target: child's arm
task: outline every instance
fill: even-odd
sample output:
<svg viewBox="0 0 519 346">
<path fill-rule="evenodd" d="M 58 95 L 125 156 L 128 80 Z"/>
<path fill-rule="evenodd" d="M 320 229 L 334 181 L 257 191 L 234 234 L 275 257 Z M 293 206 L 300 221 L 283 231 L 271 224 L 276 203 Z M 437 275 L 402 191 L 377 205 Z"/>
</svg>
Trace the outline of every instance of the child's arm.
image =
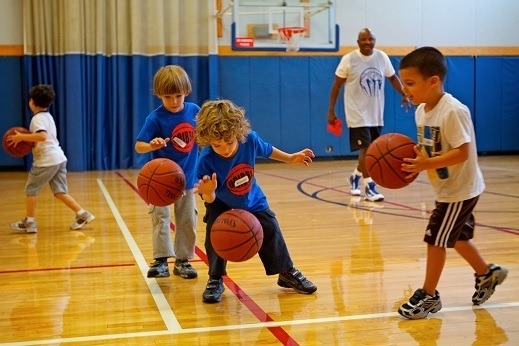
<svg viewBox="0 0 519 346">
<path fill-rule="evenodd" d="M 152 140 L 148 143 L 140 141 L 136 141 L 135 148 L 136 152 L 141 153 L 141 154 L 156 150 L 160 148 L 165 147 L 170 140 L 170 138 L 162 139 L 164 138 L 157 137 Z"/>
<path fill-rule="evenodd" d="M 418 173 L 424 170 L 429 170 L 451 166 L 464 162 L 468 159 L 470 147 L 469 143 L 465 143 L 460 146 L 449 151 L 442 155 L 433 157 L 429 157 L 425 154 L 421 152 L 418 146 L 415 146 L 414 150 L 417 155 L 415 159 L 407 158 L 403 158 L 406 163 L 402 164 L 402 170 L 411 173 Z"/>
<path fill-rule="evenodd" d="M 14 143 L 15 147 L 19 142 L 23 141 L 30 142 L 41 142 L 45 141 L 47 136 L 45 131 L 41 131 L 34 133 L 22 133 L 18 131 L 15 130 L 15 134 L 8 136 L 7 140 L 9 144 Z"/>
<path fill-rule="evenodd" d="M 207 175 L 200 179 L 198 183 L 195 183 L 195 188 L 194 192 L 199 193 L 204 201 L 208 203 L 212 203 L 216 198 L 215 192 L 217 185 L 217 178 L 216 173 L 213 173 L 211 177 L 207 176 Z"/>
<path fill-rule="evenodd" d="M 283 162 L 290 164 L 302 163 L 307 166 L 312 163 L 315 156 L 312 150 L 307 148 L 293 154 L 289 154 L 274 147 L 273 146 L 273 151 L 269 158 L 275 160 Z"/>
</svg>

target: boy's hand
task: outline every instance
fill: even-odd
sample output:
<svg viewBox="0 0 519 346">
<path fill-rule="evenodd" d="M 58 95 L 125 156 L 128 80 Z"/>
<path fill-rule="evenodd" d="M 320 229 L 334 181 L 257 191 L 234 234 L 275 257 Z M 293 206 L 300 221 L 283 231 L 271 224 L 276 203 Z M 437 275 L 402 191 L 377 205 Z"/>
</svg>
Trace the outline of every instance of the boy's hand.
<svg viewBox="0 0 519 346">
<path fill-rule="evenodd" d="M 308 166 L 314 161 L 312 160 L 315 156 L 312 150 L 307 148 L 299 152 L 295 153 L 291 155 L 289 163 L 291 164 L 302 163 Z"/>
<path fill-rule="evenodd" d="M 409 179 L 422 171 L 428 169 L 426 164 L 428 160 L 428 156 L 421 151 L 418 146 L 416 146 L 413 148 L 416 154 L 416 158 L 404 158 L 404 162 L 401 167 L 402 171 L 413 173 L 405 177 Z"/>
<path fill-rule="evenodd" d="M 207 196 L 213 195 L 217 187 L 217 176 L 214 172 L 210 178 L 207 174 L 201 179 L 200 179 L 198 183 L 195 183 L 195 193 L 198 193 L 204 195 L 209 195 Z"/>
<path fill-rule="evenodd" d="M 19 143 L 23 141 L 23 134 L 17 130 L 15 130 L 15 133 L 7 137 L 7 141 L 10 146 L 16 147 L 18 144 Z"/>
<path fill-rule="evenodd" d="M 152 150 L 156 150 L 166 146 L 167 144 L 170 140 L 170 138 L 164 138 L 166 139 L 159 137 L 152 139 L 149 143 L 150 147 Z"/>
</svg>

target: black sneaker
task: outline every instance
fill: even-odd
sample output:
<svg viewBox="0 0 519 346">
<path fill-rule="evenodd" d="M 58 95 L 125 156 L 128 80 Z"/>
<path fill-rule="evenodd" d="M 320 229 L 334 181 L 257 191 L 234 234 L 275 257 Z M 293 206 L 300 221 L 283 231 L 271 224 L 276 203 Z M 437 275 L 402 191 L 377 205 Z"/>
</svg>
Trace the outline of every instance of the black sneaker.
<svg viewBox="0 0 519 346">
<path fill-rule="evenodd" d="M 435 296 L 433 297 L 429 295 L 422 289 L 417 289 L 408 302 L 401 305 L 398 311 L 399 314 L 409 319 L 421 319 L 426 317 L 430 313 L 435 313 L 441 310 L 442 305 L 438 291 L 435 291 Z"/>
<path fill-rule="evenodd" d="M 311 294 L 317 290 L 317 287 L 311 282 L 296 268 L 292 268 L 290 272 L 284 273 L 279 274 L 278 280 L 277 284 L 281 287 L 294 289 L 296 292 L 304 294 Z"/>
<path fill-rule="evenodd" d="M 203 293 L 203 302 L 206 303 L 216 303 L 221 301 L 221 296 L 225 289 L 223 284 L 223 280 L 222 278 L 218 279 L 212 279 L 210 278 L 207 283 L 205 291 Z"/>
<path fill-rule="evenodd" d="M 183 278 L 188 279 L 196 278 L 197 276 L 197 271 L 191 265 L 187 259 L 182 260 L 178 259 L 176 259 L 173 271 L 174 274 Z"/>
<path fill-rule="evenodd" d="M 150 266 L 147 275 L 148 278 L 157 277 L 169 277 L 170 275 L 169 269 L 168 265 L 167 260 L 155 260 Z"/>
</svg>

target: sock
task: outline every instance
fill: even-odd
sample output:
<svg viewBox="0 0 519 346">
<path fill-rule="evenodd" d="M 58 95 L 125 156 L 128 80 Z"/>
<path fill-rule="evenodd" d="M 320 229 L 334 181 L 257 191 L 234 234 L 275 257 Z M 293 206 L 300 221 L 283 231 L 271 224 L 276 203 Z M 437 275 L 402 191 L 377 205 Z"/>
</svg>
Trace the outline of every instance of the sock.
<svg viewBox="0 0 519 346">
<path fill-rule="evenodd" d="M 368 177 L 364 179 L 365 184 L 367 185 L 372 182 L 373 182 L 372 178 L 370 177 Z"/>
<path fill-rule="evenodd" d="M 221 280 L 222 278 L 222 276 L 214 275 L 210 275 L 210 279 L 215 280 Z"/>
<path fill-rule="evenodd" d="M 76 215 L 80 215 L 86 211 L 85 209 L 81 208 L 76 214 Z"/>
<path fill-rule="evenodd" d="M 354 175 L 358 176 L 362 176 L 362 172 L 360 172 L 356 167 L 353 173 Z"/>
<path fill-rule="evenodd" d="M 157 261 L 166 262 L 167 262 L 167 257 L 162 257 L 164 258 L 156 258 Z"/>
<path fill-rule="evenodd" d="M 35 218 L 33 217 L 26 217 L 26 222 L 35 222 Z"/>
</svg>

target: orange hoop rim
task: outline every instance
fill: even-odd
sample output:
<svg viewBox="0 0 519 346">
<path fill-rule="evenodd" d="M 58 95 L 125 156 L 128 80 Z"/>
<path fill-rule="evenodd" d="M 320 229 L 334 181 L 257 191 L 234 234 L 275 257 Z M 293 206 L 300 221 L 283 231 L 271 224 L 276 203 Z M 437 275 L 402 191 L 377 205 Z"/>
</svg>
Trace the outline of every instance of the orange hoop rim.
<svg viewBox="0 0 519 346">
<path fill-rule="evenodd" d="M 278 30 L 279 33 L 283 35 L 290 33 L 290 35 L 293 34 L 297 34 L 306 32 L 306 28 L 304 27 L 291 26 L 293 27 L 288 26 L 290 27 L 280 27 Z"/>
</svg>

